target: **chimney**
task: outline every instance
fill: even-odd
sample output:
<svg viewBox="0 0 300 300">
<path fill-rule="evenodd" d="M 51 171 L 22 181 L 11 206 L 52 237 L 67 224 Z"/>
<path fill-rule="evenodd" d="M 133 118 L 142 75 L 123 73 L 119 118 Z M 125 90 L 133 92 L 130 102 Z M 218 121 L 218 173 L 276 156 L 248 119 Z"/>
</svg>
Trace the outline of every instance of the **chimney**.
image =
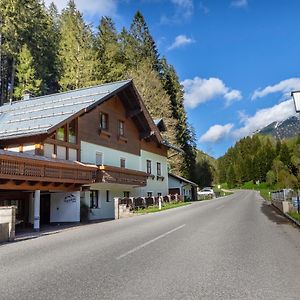
<svg viewBox="0 0 300 300">
<path fill-rule="evenodd" d="M 28 90 L 24 90 L 23 95 L 23 100 L 28 100 L 32 97 L 32 93 Z"/>
</svg>

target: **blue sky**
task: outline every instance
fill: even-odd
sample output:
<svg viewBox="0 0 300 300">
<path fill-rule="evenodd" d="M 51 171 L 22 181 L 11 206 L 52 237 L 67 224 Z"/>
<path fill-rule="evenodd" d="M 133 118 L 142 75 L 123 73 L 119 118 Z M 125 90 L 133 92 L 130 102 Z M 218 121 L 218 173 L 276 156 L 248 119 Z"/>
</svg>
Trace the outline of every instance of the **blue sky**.
<svg viewBox="0 0 300 300">
<path fill-rule="evenodd" d="M 136 10 L 140 10 L 144 16 L 151 32 L 157 43 L 160 54 L 166 56 L 169 62 L 174 65 L 185 89 L 185 104 L 189 119 L 196 131 L 198 148 L 216 157 L 220 156 L 237 140 L 274 121 L 281 121 L 294 114 L 294 107 L 290 95 L 290 90 L 300 90 L 300 0 L 292 0 L 176 0 L 78 0 L 75 1 L 87 20 L 97 25 L 99 18 L 103 15 L 108 15 L 113 18 L 118 29 L 129 26 Z M 54 0 L 60 9 L 65 5 L 66 0 Z"/>
</svg>

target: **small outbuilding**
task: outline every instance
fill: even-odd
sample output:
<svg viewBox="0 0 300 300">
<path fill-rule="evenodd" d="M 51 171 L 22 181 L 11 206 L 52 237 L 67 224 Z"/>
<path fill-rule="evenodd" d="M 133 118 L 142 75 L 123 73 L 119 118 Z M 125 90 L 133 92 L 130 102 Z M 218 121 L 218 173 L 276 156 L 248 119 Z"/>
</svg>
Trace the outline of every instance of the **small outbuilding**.
<svg viewBox="0 0 300 300">
<path fill-rule="evenodd" d="M 169 173 L 168 176 L 169 194 L 173 194 L 173 195 L 177 194 L 180 195 L 186 200 L 194 201 L 197 200 L 197 191 L 198 185 L 195 183 L 187 179 L 177 175 Z"/>
</svg>

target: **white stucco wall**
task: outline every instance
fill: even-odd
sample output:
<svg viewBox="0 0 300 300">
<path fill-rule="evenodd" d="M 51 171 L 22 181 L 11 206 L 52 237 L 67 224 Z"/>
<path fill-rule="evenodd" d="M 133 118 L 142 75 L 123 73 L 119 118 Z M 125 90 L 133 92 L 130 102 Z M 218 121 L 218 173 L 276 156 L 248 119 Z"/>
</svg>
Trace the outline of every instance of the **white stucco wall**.
<svg viewBox="0 0 300 300">
<path fill-rule="evenodd" d="M 120 167 L 120 158 L 126 158 L 126 168 L 146 172 L 147 170 L 147 160 L 151 160 L 152 164 L 152 174 L 155 175 L 154 179 L 150 178 L 147 181 L 147 187 L 136 187 L 118 184 L 95 183 L 90 186 L 90 190 L 99 190 L 99 208 L 90 209 L 89 220 L 104 219 L 115 218 L 115 204 L 114 197 L 120 198 L 124 197 L 124 192 L 129 191 L 131 197 L 146 196 L 148 192 L 152 192 L 153 196 L 157 196 L 159 192 L 163 195 L 168 195 L 168 181 L 167 158 L 163 156 L 142 150 L 141 151 L 141 156 L 135 155 L 125 152 L 82 141 L 81 144 L 81 161 L 84 163 L 89 163 L 96 164 L 96 153 L 98 152 L 102 153 L 103 159 L 103 164 L 111 166 Z M 84 201 L 86 205 L 90 206 L 90 192 L 81 192 L 81 201 Z M 164 176 L 164 180 L 157 179 L 157 162 L 161 163 L 161 176 Z M 110 201 L 106 202 L 106 190 L 110 190 Z"/>
<path fill-rule="evenodd" d="M 169 188 L 180 188 L 181 190 L 182 186 L 182 183 L 180 183 L 180 180 L 175 178 L 171 176 L 168 176 L 168 180 L 169 180 L 168 184 Z"/>
<path fill-rule="evenodd" d="M 79 222 L 80 220 L 80 192 L 76 191 L 77 192 L 59 193 L 51 193 L 50 212 L 50 222 Z"/>
<path fill-rule="evenodd" d="M 182 189 L 183 191 L 183 196 L 190 197 L 192 196 L 191 189 L 192 191 L 192 186 L 189 184 L 185 185 L 185 183 Z"/>
<path fill-rule="evenodd" d="M 152 163 L 152 174 L 156 176 L 155 177 L 154 179 L 150 178 L 148 178 L 147 182 L 147 186 L 145 187 L 140 188 L 140 191 L 141 195 L 146 196 L 148 191 L 149 192 L 153 192 L 153 196 L 157 196 L 158 193 L 161 193 L 163 196 L 168 194 L 168 176 L 167 161 L 167 157 L 156 154 L 143 150 L 141 150 L 141 171 L 146 172 L 147 172 L 147 160 L 150 160 Z M 164 178 L 164 180 L 159 179 L 158 181 L 157 176 L 157 162 L 161 163 L 161 174 Z"/>
<path fill-rule="evenodd" d="M 96 153 L 100 151 L 103 155 L 103 164 L 111 166 L 120 167 L 120 158 L 126 158 L 126 168 L 136 170 L 140 170 L 140 156 L 125 152 L 94 144 L 81 141 L 81 161 L 84 163 L 91 163 L 96 164 Z"/>
<path fill-rule="evenodd" d="M 116 191 L 109 190 L 109 202 L 107 202 L 106 195 L 106 189 L 99 189 L 92 185 L 91 189 L 96 190 L 98 190 L 98 208 L 94 208 L 90 209 L 89 216 L 89 220 L 110 219 L 114 219 L 115 217 L 115 204 L 114 197 L 120 197 L 120 193 L 116 193 Z M 90 193 L 91 192 L 87 191 L 85 192 L 81 192 L 81 201 L 83 201 L 89 208 L 90 206 Z"/>
</svg>

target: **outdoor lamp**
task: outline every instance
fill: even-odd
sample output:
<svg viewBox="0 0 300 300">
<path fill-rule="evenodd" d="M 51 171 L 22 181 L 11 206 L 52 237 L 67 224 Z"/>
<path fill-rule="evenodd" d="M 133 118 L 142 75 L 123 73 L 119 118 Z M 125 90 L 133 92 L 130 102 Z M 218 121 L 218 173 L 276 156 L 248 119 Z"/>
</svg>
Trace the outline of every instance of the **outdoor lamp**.
<svg viewBox="0 0 300 300">
<path fill-rule="evenodd" d="M 295 91 L 291 93 L 291 97 L 292 96 L 294 101 L 295 107 L 296 112 L 299 113 L 300 111 L 300 91 Z"/>
</svg>

